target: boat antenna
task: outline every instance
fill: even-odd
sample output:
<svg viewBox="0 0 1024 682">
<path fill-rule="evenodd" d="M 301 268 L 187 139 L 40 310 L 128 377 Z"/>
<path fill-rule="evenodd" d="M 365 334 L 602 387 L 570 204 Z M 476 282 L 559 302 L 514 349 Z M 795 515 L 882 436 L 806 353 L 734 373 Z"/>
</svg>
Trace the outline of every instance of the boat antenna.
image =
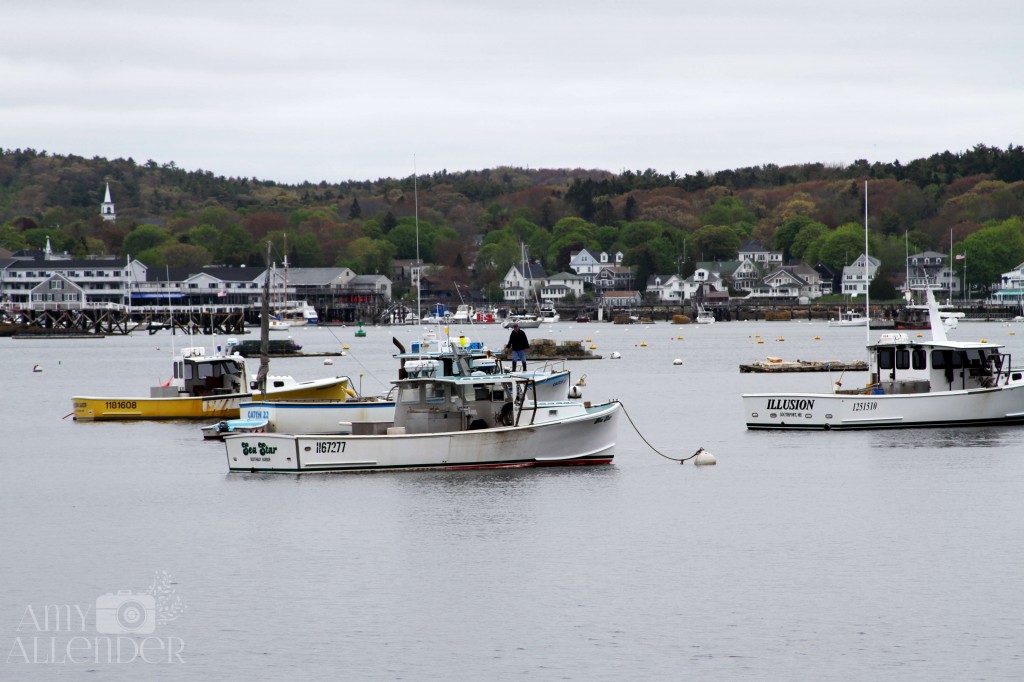
<svg viewBox="0 0 1024 682">
<path fill-rule="evenodd" d="M 422 274 L 422 265 L 420 261 L 419 227 L 418 216 L 418 190 L 416 160 L 415 153 L 413 157 L 414 167 L 414 219 L 416 234 L 416 260 L 415 264 L 416 280 L 417 306 L 417 320 L 418 324 L 422 320 L 421 303 L 421 294 L 420 281 Z"/>
<path fill-rule="evenodd" d="M 266 264 L 267 268 L 265 275 L 264 286 L 261 307 L 260 330 L 260 364 L 256 380 L 257 387 L 261 394 L 262 399 L 266 400 L 266 384 L 269 371 L 269 311 L 270 279 L 271 273 L 270 268 L 271 250 L 272 242 L 268 239 L 267 244 Z"/>
<path fill-rule="evenodd" d="M 909 249 L 909 230 L 905 230 L 905 262 L 906 266 L 905 285 L 905 292 L 908 296 L 911 290 L 910 279 Z M 907 300 L 907 304 L 911 301 Z"/>
<path fill-rule="evenodd" d="M 283 293 L 282 298 L 281 309 L 277 313 L 279 318 L 283 321 L 285 318 L 284 312 L 288 309 L 288 271 L 289 265 L 288 261 L 287 238 L 286 233 L 283 233 L 283 241 L 284 253 L 283 257 L 284 273 Z"/>
<path fill-rule="evenodd" d="M 172 362 L 175 357 L 175 345 L 174 341 L 175 331 L 175 319 L 174 312 L 172 308 L 172 304 L 170 287 L 169 266 L 165 265 L 165 271 L 168 302 L 168 315 L 170 322 Z"/>
<path fill-rule="evenodd" d="M 868 181 L 865 179 L 864 186 L 864 254 L 865 258 L 864 267 L 865 293 L 865 312 L 866 342 L 870 345 L 870 297 L 869 293 L 870 287 L 869 271 L 868 230 Z"/>
</svg>

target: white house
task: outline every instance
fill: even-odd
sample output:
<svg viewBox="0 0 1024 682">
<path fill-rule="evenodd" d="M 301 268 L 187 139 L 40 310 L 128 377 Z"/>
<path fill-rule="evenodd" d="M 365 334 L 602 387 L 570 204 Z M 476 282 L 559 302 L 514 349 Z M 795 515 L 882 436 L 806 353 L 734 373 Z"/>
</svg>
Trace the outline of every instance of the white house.
<svg viewBox="0 0 1024 682">
<path fill-rule="evenodd" d="M 552 302 L 561 300 L 570 294 L 577 298 L 583 294 L 584 290 L 584 281 L 583 277 L 567 272 L 562 272 L 547 279 L 540 291 L 540 297 L 542 301 L 547 301 Z"/>
<path fill-rule="evenodd" d="M 569 267 L 578 275 L 588 282 L 593 282 L 603 267 L 610 266 L 621 266 L 624 256 L 623 252 L 619 251 L 613 253 L 605 252 L 595 255 L 584 248 L 583 250 L 571 253 L 571 257 Z"/>
<path fill-rule="evenodd" d="M 738 251 L 738 260 L 749 260 L 756 264 L 770 268 L 782 265 L 783 261 L 783 255 L 782 251 L 774 251 L 763 247 L 759 241 L 755 240 L 749 240 L 742 243 Z"/>
<path fill-rule="evenodd" d="M 1021 263 L 1012 270 L 1001 274 L 999 283 L 993 297 L 1003 302 L 1021 305 L 1021 301 L 1024 300 L 1024 263 Z"/>
<path fill-rule="evenodd" d="M 536 299 L 547 278 L 547 274 L 538 261 L 524 264 L 518 263 L 512 266 L 502 281 L 503 300 L 513 305 L 524 305 Z"/>
<path fill-rule="evenodd" d="M 646 292 L 655 296 L 658 302 L 673 303 L 681 303 L 683 299 L 683 279 L 679 276 L 675 274 L 667 275 L 653 275 L 648 278 Z"/>
<path fill-rule="evenodd" d="M 742 258 L 738 263 L 732 273 L 734 287 L 738 290 L 751 291 L 759 285 L 763 279 L 771 270 L 766 264 L 759 264 L 755 261 L 748 258 Z"/>
<path fill-rule="evenodd" d="M 698 267 L 693 274 L 682 282 L 682 294 L 684 300 L 704 300 L 710 298 L 724 298 L 728 298 L 728 286 L 721 275 L 706 268 Z"/>
<path fill-rule="evenodd" d="M 34 308 L 54 308 L 59 294 L 63 303 L 63 294 L 81 290 L 81 304 L 72 307 L 100 307 L 108 305 L 127 305 L 138 285 L 146 280 L 147 267 L 138 260 L 101 259 L 87 260 L 70 259 L 66 260 L 50 259 L 36 260 L 25 258 L 13 258 L 0 264 L 0 299 L 17 307 Z M 73 289 L 60 282 L 75 283 Z"/>
<path fill-rule="evenodd" d="M 842 277 L 842 292 L 844 296 L 866 295 L 870 284 L 874 277 L 880 264 L 879 259 L 861 254 L 852 264 L 844 267 Z M 865 258 L 867 258 L 867 271 L 865 274 Z"/>
<path fill-rule="evenodd" d="M 751 291 L 750 298 L 784 298 L 796 300 L 803 298 L 809 299 L 820 296 L 820 288 L 818 284 L 809 282 L 796 272 L 795 268 L 783 267 L 775 270 L 763 278 L 759 285 Z"/>
<path fill-rule="evenodd" d="M 604 292 L 599 301 L 599 305 L 606 307 L 639 306 L 642 302 L 642 298 L 639 291 L 632 291 L 610 290 Z"/>
<path fill-rule="evenodd" d="M 600 269 L 601 265 L 600 257 L 585 249 L 580 251 L 571 253 L 569 267 L 575 274 L 583 278 L 585 281 L 592 282 L 595 276 Z"/>
</svg>

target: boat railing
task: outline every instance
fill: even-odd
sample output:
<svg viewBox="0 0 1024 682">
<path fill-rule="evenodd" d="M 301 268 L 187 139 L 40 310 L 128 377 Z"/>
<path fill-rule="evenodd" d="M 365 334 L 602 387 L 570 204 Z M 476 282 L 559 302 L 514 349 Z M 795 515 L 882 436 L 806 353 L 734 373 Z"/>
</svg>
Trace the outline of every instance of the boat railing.
<svg viewBox="0 0 1024 682">
<path fill-rule="evenodd" d="M 531 370 L 532 371 L 540 373 L 558 373 L 566 370 L 566 362 L 564 358 L 555 358 L 553 359 L 546 359 L 541 362 L 539 369 Z"/>
<path fill-rule="evenodd" d="M 1007 385 L 1013 380 L 1020 377 L 1021 369 L 1014 369 L 1012 362 L 1012 353 L 996 351 L 988 354 L 986 366 L 982 368 L 984 370 L 984 375 L 981 381 L 983 385 L 991 383 L 991 387 L 998 386 L 1002 377 L 1003 385 Z M 973 376 L 976 372 L 973 368 L 969 371 Z M 979 376 L 983 372 L 978 372 Z"/>
</svg>

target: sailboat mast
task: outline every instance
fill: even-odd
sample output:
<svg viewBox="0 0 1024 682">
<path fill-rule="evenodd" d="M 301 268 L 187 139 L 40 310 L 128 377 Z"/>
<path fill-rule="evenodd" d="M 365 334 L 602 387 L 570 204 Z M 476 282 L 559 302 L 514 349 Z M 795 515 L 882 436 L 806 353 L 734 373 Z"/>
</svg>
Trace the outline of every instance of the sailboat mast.
<svg viewBox="0 0 1024 682">
<path fill-rule="evenodd" d="M 421 293 L 420 280 L 422 276 L 422 267 L 420 261 L 419 226 L 418 219 L 418 191 L 416 159 L 414 154 L 414 218 L 416 233 L 416 260 L 415 264 L 417 299 L 417 323 L 422 320 L 421 303 Z"/>
<path fill-rule="evenodd" d="M 906 268 L 905 285 L 906 292 L 909 293 L 911 289 L 909 278 L 910 273 L 909 260 L 909 231 L 905 229 L 905 264 Z"/>
<path fill-rule="evenodd" d="M 947 303 L 952 304 L 953 302 L 953 278 L 954 266 L 953 241 L 953 231 L 951 227 L 950 232 L 949 266 L 950 272 Z"/>
<path fill-rule="evenodd" d="M 268 240 L 266 259 L 267 268 L 262 299 L 260 325 L 260 365 L 256 380 L 258 389 L 261 393 L 262 399 L 266 400 L 266 384 L 269 371 L 269 304 L 271 271 L 270 267 L 272 242 Z"/>
<path fill-rule="evenodd" d="M 864 254 L 865 258 L 864 267 L 865 291 L 865 322 L 867 342 L 870 345 L 870 306 L 869 291 L 870 287 L 869 272 L 868 239 L 868 181 L 865 180 L 864 187 L 865 191 L 864 200 Z"/>
</svg>

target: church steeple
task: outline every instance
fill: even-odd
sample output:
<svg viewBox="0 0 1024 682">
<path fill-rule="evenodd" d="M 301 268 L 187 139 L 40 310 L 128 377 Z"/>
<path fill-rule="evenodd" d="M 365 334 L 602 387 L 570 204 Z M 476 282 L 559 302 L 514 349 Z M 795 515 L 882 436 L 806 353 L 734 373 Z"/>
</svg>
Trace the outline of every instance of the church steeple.
<svg viewBox="0 0 1024 682">
<path fill-rule="evenodd" d="M 103 220 L 108 221 L 112 221 L 116 219 L 115 205 L 112 201 L 108 182 L 106 185 L 104 201 L 101 206 L 101 212 L 100 214 Z"/>
</svg>

